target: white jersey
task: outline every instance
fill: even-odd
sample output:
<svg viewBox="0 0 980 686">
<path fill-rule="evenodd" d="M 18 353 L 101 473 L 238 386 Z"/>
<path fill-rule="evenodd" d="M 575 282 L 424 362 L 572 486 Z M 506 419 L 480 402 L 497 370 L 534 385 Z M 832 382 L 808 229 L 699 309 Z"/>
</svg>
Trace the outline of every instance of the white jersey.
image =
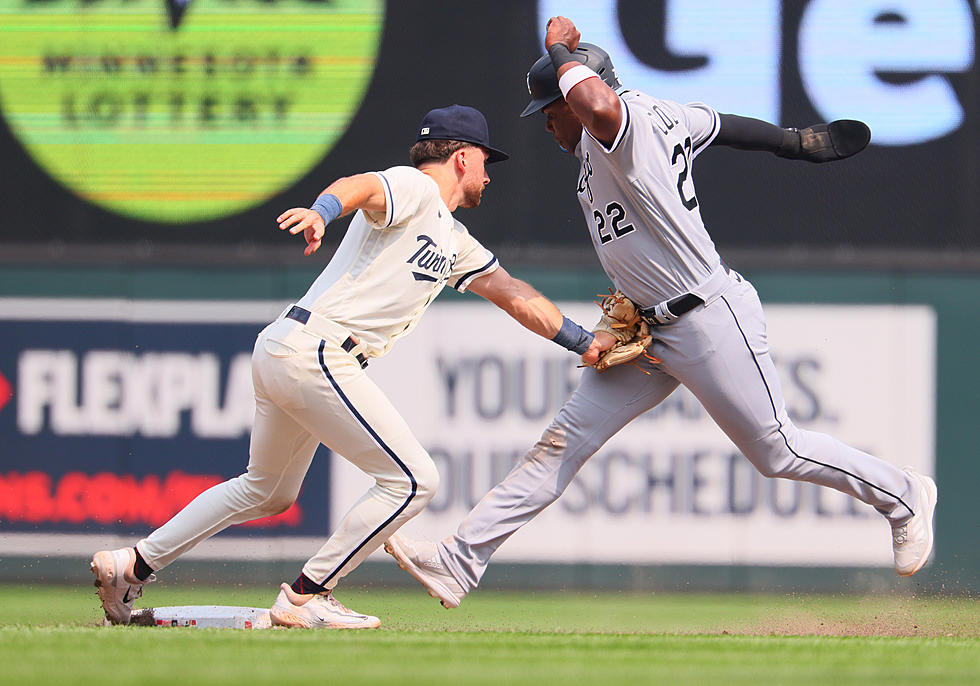
<svg viewBox="0 0 980 686">
<path fill-rule="evenodd" d="M 687 105 L 656 99 L 637 91 L 625 91 L 620 97 L 623 104 L 623 122 L 620 131 L 608 149 L 585 131 L 575 152 L 581 162 L 577 192 L 601 264 L 616 287 L 645 308 L 685 293 L 698 291 L 720 273 L 720 258 L 702 222 L 692 176 L 692 161 L 717 135 L 720 120 L 717 111 L 699 102 Z"/>
<path fill-rule="evenodd" d="M 495 257 L 468 233 L 464 225 L 456 221 L 442 199 L 436 182 L 414 167 L 400 166 L 375 173 L 384 185 L 387 208 L 385 214 L 360 211 L 355 214 L 338 249 L 324 270 L 297 304 L 343 326 L 360 340 L 368 357 L 379 357 L 387 352 L 395 340 L 411 331 L 446 283 L 462 293 L 475 278 L 494 272 L 499 266 Z"/>
</svg>

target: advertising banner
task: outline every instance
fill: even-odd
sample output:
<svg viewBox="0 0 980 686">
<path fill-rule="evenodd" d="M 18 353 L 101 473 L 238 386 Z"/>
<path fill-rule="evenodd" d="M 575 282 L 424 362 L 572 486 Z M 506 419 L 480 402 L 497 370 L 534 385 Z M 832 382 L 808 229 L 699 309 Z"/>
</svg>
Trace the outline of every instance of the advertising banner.
<svg viewBox="0 0 980 686">
<path fill-rule="evenodd" d="M 245 470 L 253 408 L 249 358 L 255 336 L 287 303 L 0 299 L 0 536 L 6 552 L 61 553 L 109 536 L 133 537 L 160 525 L 202 490 Z M 891 565 L 887 524 L 869 508 L 831 490 L 760 477 L 686 390 L 679 389 L 657 408 L 638 418 L 601 448 L 557 502 L 503 545 L 496 557 L 510 561 L 802 565 Z M 367 369 L 438 463 L 442 486 L 432 503 L 405 531 L 437 539 L 449 534 L 484 493 L 501 480 L 538 437 L 578 382 L 577 357 L 526 331 L 493 306 L 478 302 L 434 304 L 416 330 Z M 895 464 L 934 474 L 935 312 L 924 306 L 778 306 L 768 307 L 770 341 L 791 416 L 799 426 L 828 433 Z M 370 484 L 363 474 L 321 446 L 296 505 L 281 515 L 230 529 L 196 551 L 203 557 L 307 556 Z M 598 310 L 590 303 L 563 303 L 561 308 L 578 321 L 591 323 Z"/>
<path fill-rule="evenodd" d="M 198 493 L 245 470 L 254 407 L 250 367 L 251 348 L 258 331 L 282 310 L 273 304 L 150 302 L 137 303 L 109 300 L 6 300 L 0 300 L 0 503 L 0 534 L 92 534 L 120 536 L 143 535 L 164 523 Z M 327 462 L 322 459 L 314 461 L 299 501 L 285 513 L 228 529 L 232 535 L 251 534 L 322 535 L 326 528 Z"/>
</svg>

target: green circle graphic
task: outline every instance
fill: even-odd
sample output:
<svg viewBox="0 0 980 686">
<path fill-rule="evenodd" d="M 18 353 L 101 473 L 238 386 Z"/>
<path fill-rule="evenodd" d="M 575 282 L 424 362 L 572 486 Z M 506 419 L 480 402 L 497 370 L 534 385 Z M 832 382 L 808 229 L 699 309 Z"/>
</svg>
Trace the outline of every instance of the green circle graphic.
<svg viewBox="0 0 980 686">
<path fill-rule="evenodd" d="M 384 21 L 384 0 L 0 0 L 0 111 L 16 137 L 44 170 L 79 196 L 119 214 L 155 222 L 180 223 L 222 218 L 257 204 L 298 180 L 326 155 L 345 130 L 361 102 L 373 72 Z"/>
</svg>

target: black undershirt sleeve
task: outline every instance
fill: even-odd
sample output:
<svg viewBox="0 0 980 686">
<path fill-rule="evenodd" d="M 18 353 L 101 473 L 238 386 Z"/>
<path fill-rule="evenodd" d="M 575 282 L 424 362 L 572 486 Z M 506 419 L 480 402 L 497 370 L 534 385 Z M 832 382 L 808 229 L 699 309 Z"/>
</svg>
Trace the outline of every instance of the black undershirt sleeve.
<svg viewBox="0 0 980 686">
<path fill-rule="evenodd" d="M 786 129 L 762 120 L 731 114 L 719 113 L 720 123 L 719 132 L 710 145 L 723 145 L 740 149 L 768 151 L 784 157 L 793 157 L 800 153 L 800 137 L 797 129 Z"/>
</svg>

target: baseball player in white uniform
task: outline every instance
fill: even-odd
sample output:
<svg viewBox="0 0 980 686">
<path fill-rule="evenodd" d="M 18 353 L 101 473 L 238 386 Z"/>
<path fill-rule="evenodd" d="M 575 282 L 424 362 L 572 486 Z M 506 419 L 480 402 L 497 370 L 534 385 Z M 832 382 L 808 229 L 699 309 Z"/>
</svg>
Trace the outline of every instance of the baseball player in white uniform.
<svg viewBox="0 0 980 686">
<path fill-rule="evenodd" d="M 106 616 L 111 623 L 126 624 L 144 584 L 181 554 L 230 525 L 284 512 L 294 501 L 320 442 L 375 478 L 375 483 L 346 514 L 320 550 L 307 561 L 295 582 L 283 585 L 269 615 L 275 625 L 312 628 L 375 628 L 380 620 L 348 609 L 332 596 L 336 584 L 433 498 L 440 480 L 434 463 L 392 404 L 364 371 L 369 359 L 384 355 L 399 338 L 409 333 L 446 284 L 461 292 L 470 290 L 495 303 L 527 328 L 593 360 L 599 349 L 591 334 L 562 316 L 555 306 L 529 285 L 510 276 L 451 213 L 458 207 L 476 207 L 489 180 L 484 164 L 507 159 L 507 155 L 491 147 L 485 117 L 473 108 L 455 105 L 427 113 L 410 154 L 413 165 L 341 178 L 326 188 L 311 208 L 292 208 L 278 218 L 280 229 L 305 235 L 307 256 L 317 252 L 327 223 L 357 210 L 336 253 L 306 294 L 259 334 L 251 358 L 256 408 L 247 472 L 201 493 L 171 520 L 132 547 L 97 552 L 90 563 Z"/>
<path fill-rule="evenodd" d="M 579 43 L 579 33 L 569 19 L 559 17 L 549 20 L 546 37 L 547 52 L 527 74 L 532 100 L 522 117 L 543 109 L 548 129 L 562 149 L 576 154 L 581 164 L 576 189 L 597 254 L 612 283 L 640 308 L 654 338 L 648 357 L 636 359 L 646 375 L 630 365 L 615 366 L 601 373 L 587 368 L 577 388 L 539 440 L 510 474 L 475 506 L 452 535 L 438 543 L 412 540 L 398 534 L 386 542 L 386 550 L 447 607 L 454 607 L 477 586 L 495 550 L 518 529 L 560 496 L 583 464 L 624 425 L 661 402 L 683 383 L 751 463 L 765 476 L 805 481 L 834 488 L 876 508 L 892 525 L 895 568 L 900 575 L 912 575 L 924 565 L 932 549 L 936 486 L 931 478 L 899 468 L 821 433 L 799 429 L 789 418 L 768 346 L 763 311 L 756 291 L 746 279 L 723 265 L 701 219 L 691 172 L 692 160 L 711 143 L 773 152 L 781 156 L 818 162 L 840 159 L 862 150 L 871 135 L 861 122 L 843 121 L 799 131 L 748 118 L 723 114 L 702 103 L 682 105 L 634 91 L 616 92 L 619 83 L 608 55 L 597 46 Z M 615 342 L 606 332 L 595 332 L 602 349 Z"/>
</svg>

